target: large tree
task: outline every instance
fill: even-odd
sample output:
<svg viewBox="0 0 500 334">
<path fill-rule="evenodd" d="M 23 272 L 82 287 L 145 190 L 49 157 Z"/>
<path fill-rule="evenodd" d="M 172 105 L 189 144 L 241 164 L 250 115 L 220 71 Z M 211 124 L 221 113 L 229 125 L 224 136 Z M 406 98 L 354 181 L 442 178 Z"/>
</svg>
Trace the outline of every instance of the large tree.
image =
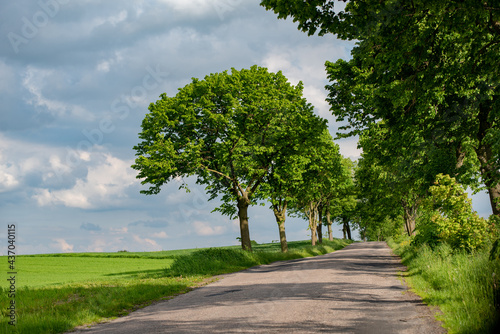
<svg viewBox="0 0 500 334">
<path fill-rule="evenodd" d="M 302 118 L 313 119 L 313 108 L 302 96 L 302 82 L 293 87 L 281 72 L 271 73 L 265 68 L 254 66 L 249 69 L 227 71 L 208 75 L 202 80 L 194 78 L 174 96 L 161 95 L 161 99 L 151 104 L 142 124 L 142 131 L 138 137 L 143 141 L 134 147 L 137 157 L 133 168 L 139 171 L 138 178 L 142 180 L 142 184 L 150 184 L 149 189 L 140 191 L 149 195 L 159 193 L 162 186 L 177 177 L 196 175 L 198 184 L 205 185 L 211 199 L 222 195 L 223 204 L 217 209 L 223 213 L 239 216 L 242 249 L 252 250 L 248 223 L 248 209 L 256 192 L 275 161 L 300 142 L 306 130 L 296 125 Z"/>
<path fill-rule="evenodd" d="M 305 1 L 299 0 L 265 0 L 260 3 L 268 9 L 273 9 L 281 19 L 291 15 L 298 23 L 300 29 L 312 35 L 317 31 L 321 34 L 332 33 L 343 39 L 357 41 L 349 61 L 338 60 L 334 63 L 327 63 L 328 76 L 331 81 L 329 99 L 333 112 L 339 120 L 348 120 L 348 134 L 359 134 L 375 122 L 382 120 L 391 131 L 409 134 L 415 132 L 426 141 L 453 148 L 459 175 L 471 173 L 463 164 L 464 159 L 477 160 L 482 180 L 489 193 L 492 209 L 495 215 L 500 214 L 500 90 L 500 3 L 496 0 L 475 1 L 471 0 L 422 0 L 406 1 L 402 0 L 382 1 L 377 0 L 349 1 L 342 12 L 334 12 L 334 0 Z"/>
</svg>

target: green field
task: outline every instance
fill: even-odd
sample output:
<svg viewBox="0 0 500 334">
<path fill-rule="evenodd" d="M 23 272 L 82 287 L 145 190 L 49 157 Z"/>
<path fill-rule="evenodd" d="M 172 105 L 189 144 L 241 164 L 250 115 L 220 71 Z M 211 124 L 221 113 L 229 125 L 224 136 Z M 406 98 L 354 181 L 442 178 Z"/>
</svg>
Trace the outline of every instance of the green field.
<svg viewBox="0 0 500 334">
<path fill-rule="evenodd" d="M 130 252 L 108 253 L 77 253 L 16 256 L 16 309 L 17 323 L 15 327 L 9 325 L 9 312 L 7 308 L 10 302 L 7 279 L 2 279 L 0 301 L 1 312 L 0 333 L 12 333 L 14 328 L 17 333 L 62 333 L 75 327 L 111 319 L 125 315 L 138 308 L 148 305 L 152 302 L 170 298 L 177 294 L 187 292 L 210 276 L 244 269 L 255 265 L 271 263 L 275 261 L 307 257 L 328 253 L 344 247 L 348 242 L 337 239 L 333 241 L 324 240 L 323 245 L 312 247 L 309 241 L 289 242 L 289 253 L 282 254 L 278 243 L 255 245 L 253 253 L 244 252 L 236 246 L 218 248 L 136 253 Z M 7 256 L 0 257 L 1 268 L 8 272 Z"/>
</svg>

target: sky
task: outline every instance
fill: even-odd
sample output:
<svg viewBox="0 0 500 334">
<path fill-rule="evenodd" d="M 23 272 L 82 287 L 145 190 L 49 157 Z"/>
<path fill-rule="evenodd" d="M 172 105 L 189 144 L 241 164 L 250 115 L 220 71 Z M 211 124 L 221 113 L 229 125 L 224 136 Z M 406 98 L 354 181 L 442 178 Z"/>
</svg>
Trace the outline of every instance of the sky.
<svg viewBox="0 0 500 334">
<path fill-rule="evenodd" d="M 225 70 L 248 68 L 255 64 L 274 72 L 281 71 L 294 84 L 304 82 L 304 97 L 315 106 L 315 112 L 329 121 L 330 132 L 335 135 L 338 125 L 329 111 L 324 87 L 327 83 L 324 65 L 326 60 L 349 59 L 353 43 L 338 40 L 333 36 L 309 36 L 299 31 L 291 20 L 278 20 L 275 14 L 260 7 L 258 0 L 151 0 L 145 1 L 51 0 L 21 1 L 0 3 L 0 255 L 7 253 L 7 225 L 16 224 L 16 254 L 79 252 L 154 251 L 238 244 L 239 222 L 211 211 L 221 203 L 216 200 L 209 202 L 203 188 L 196 186 L 193 179 L 187 179 L 191 193 L 179 189 L 180 182 L 174 181 L 163 187 L 161 193 L 150 197 L 139 193 L 145 188 L 136 177 L 137 172 L 130 168 L 136 158 L 133 146 L 139 143 L 138 134 L 149 104 L 157 100 L 162 93 L 172 96 L 193 79 Z M 272 211 L 266 206 L 251 206 L 249 213 L 250 238 L 262 244 L 280 239 Z M 307 221 L 289 216 L 286 226 L 288 240 L 308 240 Z M 343 155 L 356 160 L 360 155 L 356 137 L 337 142 Z M 474 196 L 474 207 L 484 217 L 491 213 L 485 193 Z M 334 226 L 334 236 L 341 237 L 341 226 Z"/>
</svg>

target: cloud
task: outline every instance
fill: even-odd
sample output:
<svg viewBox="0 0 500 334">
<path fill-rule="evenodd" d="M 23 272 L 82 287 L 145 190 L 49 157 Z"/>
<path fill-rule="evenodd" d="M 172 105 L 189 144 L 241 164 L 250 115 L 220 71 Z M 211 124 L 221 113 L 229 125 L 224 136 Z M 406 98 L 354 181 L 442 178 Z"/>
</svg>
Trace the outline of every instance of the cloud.
<svg viewBox="0 0 500 334">
<path fill-rule="evenodd" d="M 51 239 L 56 242 L 51 245 L 51 246 L 59 251 L 61 251 L 65 253 L 69 252 L 73 252 L 73 250 L 74 246 L 67 243 L 65 239 L 61 238 L 56 238 L 58 239 Z"/>
<path fill-rule="evenodd" d="M 184 14 L 188 14 L 191 16 L 199 16 L 207 14 L 207 12 L 211 12 L 214 8 L 210 1 L 202 0 L 192 0 L 188 1 L 182 0 L 160 0 L 159 2 L 166 4 L 168 8 Z"/>
<path fill-rule="evenodd" d="M 80 229 L 81 229 L 89 231 L 101 231 L 101 227 L 98 225 L 91 223 L 82 223 L 80 227 Z"/>
<path fill-rule="evenodd" d="M 156 238 L 161 238 L 163 239 L 168 238 L 168 234 L 167 236 L 166 232 L 162 231 L 161 232 L 153 233 L 151 236 L 151 237 Z"/>
<path fill-rule="evenodd" d="M 195 228 L 195 232 L 197 235 L 204 236 L 208 236 L 219 235 L 223 234 L 226 230 L 226 226 L 210 226 L 210 224 L 206 222 L 198 221 L 194 221 L 191 225 Z"/>
<path fill-rule="evenodd" d="M 110 232 L 113 234 L 124 234 L 128 233 L 128 228 L 126 227 L 123 227 L 119 228 L 110 228 Z"/>
<path fill-rule="evenodd" d="M 14 175 L 16 172 L 12 166 L 4 165 L 0 165 L 0 193 L 9 191 L 15 189 L 19 184 L 19 182 Z"/>
<path fill-rule="evenodd" d="M 142 247 L 146 247 L 146 249 L 144 250 L 151 251 L 160 251 L 162 248 L 154 240 L 146 238 L 142 238 L 137 235 L 133 235 L 133 240 L 137 243 L 141 245 Z"/>
<path fill-rule="evenodd" d="M 136 172 L 129 167 L 133 161 L 123 161 L 108 154 L 96 153 L 92 155 L 94 159 L 100 160 L 96 166 L 92 166 L 88 168 L 88 173 L 85 179 L 77 179 L 75 185 L 70 189 L 57 190 L 43 189 L 36 189 L 33 198 L 37 200 L 39 206 L 54 205 L 65 205 L 63 206 L 85 209 L 99 208 L 105 206 L 115 206 L 121 204 L 120 199 L 125 198 L 124 192 L 126 188 L 138 183 L 135 178 Z"/>
<path fill-rule="evenodd" d="M 47 111 L 54 116 L 61 117 L 68 116 L 68 115 L 88 120 L 94 120 L 94 115 L 81 106 L 72 104 L 61 100 L 49 98 L 45 96 L 44 91 L 48 85 L 59 86 L 64 85 L 64 75 L 54 70 L 39 69 L 29 66 L 28 66 L 25 72 L 24 79 L 22 83 L 25 88 L 31 93 L 31 98 L 26 102 Z"/>
</svg>

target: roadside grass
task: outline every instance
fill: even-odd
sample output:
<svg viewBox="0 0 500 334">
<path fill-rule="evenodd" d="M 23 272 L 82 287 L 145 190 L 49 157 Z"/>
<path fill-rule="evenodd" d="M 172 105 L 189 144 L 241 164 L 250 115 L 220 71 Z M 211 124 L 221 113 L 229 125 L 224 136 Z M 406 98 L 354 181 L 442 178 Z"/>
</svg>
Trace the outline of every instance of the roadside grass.
<svg viewBox="0 0 500 334">
<path fill-rule="evenodd" d="M 324 240 L 323 245 L 312 247 L 308 241 L 289 242 L 290 251 L 286 254 L 281 253 L 279 244 L 254 245 L 254 253 L 243 252 L 238 246 L 215 248 L 146 253 L 82 253 L 21 256 L 16 257 L 16 265 L 18 270 L 16 286 L 16 307 L 17 323 L 15 327 L 8 324 L 9 316 L 8 306 L 11 300 L 8 296 L 7 281 L 1 283 L 0 308 L 0 333 L 63 333 L 79 326 L 110 320 L 157 301 L 170 298 L 178 294 L 185 293 L 200 284 L 210 276 L 242 270 L 253 266 L 283 260 L 307 257 L 328 253 L 345 247 L 349 242 L 337 239 L 333 241 Z M 6 265 L 8 259 L 4 256 L 0 260 Z"/>
<path fill-rule="evenodd" d="M 451 248 L 445 244 L 440 245 L 433 249 L 426 245 L 418 247 L 409 245 L 409 238 L 398 244 L 392 239 L 387 242 L 397 255 L 401 256 L 403 264 L 409 269 L 402 275 L 414 292 L 421 296 L 426 304 L 439 307 L 443 314 L 437 316 L 443 323 L 450 333 L 499 333 L 499 287 L 500 263 L 496 261 L 489 261 L 489 250 L 480 250 L 470 254 L 463 252 L 453 252 Z"/>
<path fill-rule="evenodd" d="M 309 241 L 288 242 L 289 249 L 288 253 L 281 253 L 279 244 L 254 245 L 252 253 L 246 252 L 240 249 L 230 248 L 213 248 L 203 249 L 177 258 L 171 267 L 166 271 L 169 276 L 189 275 L 187 276 L 206 275 L 215 275 L 238 271 L 257 265 L 268 264 L 277 261 L 289 260 L 314 256 L 329 253 L 347 246 L 347 242 L 336 238 L 335 241 L 323 240 L 323 244 L 312 247 Z"/>
</svg>

